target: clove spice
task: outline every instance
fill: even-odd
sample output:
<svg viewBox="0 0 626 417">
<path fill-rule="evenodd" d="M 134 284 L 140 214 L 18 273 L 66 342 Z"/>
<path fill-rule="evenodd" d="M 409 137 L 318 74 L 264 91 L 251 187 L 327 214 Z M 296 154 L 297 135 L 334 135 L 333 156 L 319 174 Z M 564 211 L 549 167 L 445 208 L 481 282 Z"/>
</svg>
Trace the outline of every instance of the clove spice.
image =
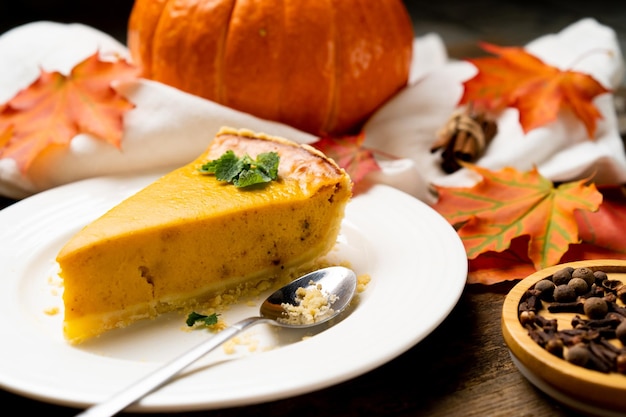
<svg viewBox="0 0 626 417">
<path fill-rule="evenodd" d="M 573 364 L 605 373 L 616 372 L 626 375 L 626 335 L 622 329 L 626 328 L 626 308 L 624 303 L 626 288 L 619 280 L 610 280 L 603 271 L 595 271 L 590 276 L 588 268 L 565 268 L 556 272 L 551 276 L 539 281 L 525 292 L 518 306 L 518 317 L 523 327 L 527 329 L 530 338 L 549 352 Z M 566 313 L 574 314 L 570 322 L 571 328 L 559 330 L 557 319 L 542 316 L 542 310 L 553 314 Z M 563 287 L 569 285 L 580 287 L 580 282 L 572 282 L 581 277 L 587 280 L 588 288 L 586 292 L 578 294 L 572 299 L 571 292 L 565 291 Z"/>
</svg>

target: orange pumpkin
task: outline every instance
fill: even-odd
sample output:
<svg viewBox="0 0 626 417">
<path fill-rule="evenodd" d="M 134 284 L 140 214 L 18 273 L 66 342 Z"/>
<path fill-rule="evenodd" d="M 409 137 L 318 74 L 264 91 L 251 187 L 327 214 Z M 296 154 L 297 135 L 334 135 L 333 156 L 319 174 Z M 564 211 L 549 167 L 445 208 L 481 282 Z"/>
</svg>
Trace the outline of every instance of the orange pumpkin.
<svg viewBox="0 0 626 417">
<path fill-rule="evenodd" d="M 370 115 L 407 83 L 412 52 L 413 32 L 411 20 L 401 0 L 136 0 L 128 24 L 128 45 L 133 61 L 141 68 L 143 76 L 265 119 L 282 122 L 318 136 L 355 133 Z"/>
</svg>

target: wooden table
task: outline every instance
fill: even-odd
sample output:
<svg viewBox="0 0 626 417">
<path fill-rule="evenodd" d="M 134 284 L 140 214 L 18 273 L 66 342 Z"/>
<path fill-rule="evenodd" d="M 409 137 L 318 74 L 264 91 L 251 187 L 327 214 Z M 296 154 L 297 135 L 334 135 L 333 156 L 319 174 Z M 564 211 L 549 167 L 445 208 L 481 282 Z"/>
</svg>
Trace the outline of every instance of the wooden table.
<svg viewBox="0 0 626 417">
<path fill-rule="evenodd" d="M 435 331 L 407 352 L 388 363 L 366 374 L 332 387 L 297 397 L 256 405 L 228 409 L 178 413 L 182 417 L 203 416 L 226 417 L 255 415 L 277 417 L 339 416 L 352 417 L 389 416 L 478 416 L 482 417 L 549 416 L 556 417 L 577 415 L 541 392 L 528 382 L 512 363 L 500 329 L 501 308 L 506 294 L 515 282 L 510 282 L 494 286 L 468 285 L 465 289 L 458 303 L 451 313 Z M 44 403 L 0 390 L 0 403 L 3 410 L 13 410 L 20 415 L 49 416 L 73 416 L 78 410 Z M 11 200 L 0 198 L 0 209 L 10 204 Z M 407 317 L 406 327 L 411 325 L 411 318 Z M 141 416 L 163 415 L 142 413 Z"/>
</svg>

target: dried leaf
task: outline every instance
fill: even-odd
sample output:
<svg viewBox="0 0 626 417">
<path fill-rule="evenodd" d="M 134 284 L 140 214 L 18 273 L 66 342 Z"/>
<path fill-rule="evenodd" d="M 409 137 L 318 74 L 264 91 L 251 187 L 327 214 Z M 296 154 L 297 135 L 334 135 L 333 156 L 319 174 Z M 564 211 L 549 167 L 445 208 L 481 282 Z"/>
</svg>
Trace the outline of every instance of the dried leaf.
<svg viewBox="0 0 626 417">
<path fill-rule="evenodd" d="M 499 253 L 509 249 L 512 240 L 528 234 L 529 238 L 526 254 L 536 269 L 541 269 L 558 263 L 571 244 L 579 242 L 578 229 L 575 216 L 577 210 L 597 211 L 603 197 L 597 190 L 594 184 L 586 185 L 586 180 L 576 181 L 562 184 L 555 188 L 552 182 L 541 176 L 536 169 L 525 172 L 520 172 L 512 168 L 506 168 L 498 172 L 493 172 L 477 166 L 464 165 L 482 176 L 482 180 L 470 188 L 450 188 L 435 186 L 439 199 L 432 207 L 456 227 L 465 247 L 470 260 L 490 251 Z"/>
<path fill-rule="evenodd" d="M 468 60 L 478 68 L 476 76 L 464 83 L 464 92 L 459 105 L 471 103 L 478 110 L 498 112 L 507 107 L 518 108 L 521 125 L 525 133 L 533 129 L 547 124 L 555 120 L 561 109 L 567 109 L 582 121 L 591 140 L 595 137 L 596 120 L 603 117 L 593 103 L 594 97 L 610 91 L 589 75 L 571 70 L 564 71 L 546 64 L 535 56 L 518 47 L 501 47 L 483 42 L 481 48 L 499 57 L 484 57 Z"/>
<path fill-rule="evenodd" d="M 602 204 L 597 212 L 586 212 L 582 211 L 575 214 L 578 225 L 579 235 L 582 241 L 591 244 L 613 251 L 613 257 L 618 253 L 622 253 L 626 254 L 626 233 L 621 232 L 626 229 L 626 198 L 623 187 L 615 186 L 604 186 L 599 189 L 603 196 Z"/>
<path fill-rule="evenodd" d="M 320 138 L 317 142 L 310 144 L 332 159 L 349 174 L 354 184 L 358 184 L 370 172 L 380 171 L 380 167 L 377 162 L 374 155 L 374 151 L 362 146 L 366 135 L 362 132 L 357 135 L 338 137 L 328 137 Z"/>
<path fill-rule="evenodd" d="M 13 127 L 9 125 L 4 128 L 4 130 L 0 130 L 0 156 L 1 154 L 1 149 L 7 145 L 13 134 Z"/>
<path fill-rule="evenodd" d="M 79 133 L 88 133 L 119 148 L 123 133 L 123 113 L 135 107 L 111 87 L 111 81 L 130 79 L 137 76 L 137 69 L 122 60 L 113 62 L 101 61 L 97 52 L 75 66 L 68 76 L 55 72 L 41 71 L 40 77 L 27 88 L 17 93 L 15 97 L 0 108 L 0 157 L 15 159 L 22 172 L 26 171 L 34 159 L 48 148 L 54 146 L 68 146 L 72 138 Z"/>
<path fill-rule="evenodd" d="M 561 261 L 562 263 L 575 261 L 595 259 L 619 259 L 626 260 L 626 254 L 623 249 L 620 251 L 611 250 L 604 247 L 586 243 L 579 243 L 581 244 L 571 245 L 569 251 L 564 256 Z"/>
</svg>

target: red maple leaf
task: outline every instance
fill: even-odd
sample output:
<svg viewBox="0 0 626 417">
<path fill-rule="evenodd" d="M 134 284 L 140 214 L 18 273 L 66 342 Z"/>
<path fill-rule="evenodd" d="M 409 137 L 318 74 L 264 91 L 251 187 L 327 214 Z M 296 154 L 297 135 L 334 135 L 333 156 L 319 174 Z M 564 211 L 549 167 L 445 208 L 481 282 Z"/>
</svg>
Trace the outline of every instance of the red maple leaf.
<svg viewBox="0 0 626 417">
<path fill-rule="evenodd" d="M 469 260 L 469 265 L 467 283 L 490 285 L 502 282 L 523 279 L 538 270 L 526 254 L 528 246 L 528 235 L 512 240 L 509 249 L 502 252 L 486 252 L 473 259 Z M 570 244 L 567 251 L 560 260 L 559 263 L 596 259 L 621 259 L 626 260 L 626 248 L 614 249 L 587 242 L 583 239 L 580 243 Z M 602 213 L 604 201 L 597 213 Z M 614 234 L 618 241 L 623 238 Z M 626 216 L 626 212 L 622 212 L 620 216 Z"/>
<path fill-rule="evenodd" d="M 464 92 L 458 105 L 470 104 L 478 111 L 490 111 L 496 113 L 507 107 L 517 108 L 519 112 L 520 123 L 525 133 L 533 129 L 547 124 L 555 120 L 561 109 L 567 109 L 583 122 L 590 138 L 594 138 L 597 120 L 603 117 L 593 103 L 594 97 L 610 91 L 592 77 L 586 74 L 569 70 L 564 71 L 546 64 L 538 58 L 519 47 L 500 47 L 486 43 L 480 43 L 483 49 L 499 57 L 484 57 L 467 60 L 477 67 L 478 73 L 471 79 L 464 83 Z"/>
<path fill-rule="evenodd" d="M 39 78 L 9 101 L 0 107 L 0 157 L 15 159 L 22 171 L 26 171 L 34 159 L 51 146 L 67 146 L 75 135 L 82 133 L 88 133 L 119 148 L 123 133 L 123 113 L 135 107 L 111 87 L 111 81 L 135 78 L 138 73 L 137 69 L 124 61 L 120 60 L 114 62 L 102 61 L 96 53 L 76 65 L 68 76 L 55 72 L 41 71 Z"/>
<path fill-rule="evenodd" d="M 493 285 L 501 282 L 521 279 L 533 273 L 537 270 L 528 256 L 528 251 L 530 236 L 526 235 L 512 239 L 509 246 L 506 250 L 500 252 L 490 251 L 480 254 L 474 259 L 468 260 L 468 271 L 467 284 L 476 284 Z"/>
<path fill-rule="evenodd" d="M 578 225 L 579 235 L 582 241 L 618 253 L 626 254 L 626 234 L 621 232 L 626 224 L 626 200 L 625 189 L 620 186 L 604 186 L 599 188 L 603 196 L 603 200 L 599 210 L 595 212 L 579 212 L 575 213 L 576 218 Z"/>
<path fill-rule="evenodd" d="M 366 148 L 362 146 L 366 135 L 362 132 L 358 134 L 340 137 L 323 137 L 311 145 L 319 150 L 332 159 L 342 168 L 346 171 L 351 178 L 354 184 L 358 184 L 369 172 L 380 171 L 380 167 L 375 158 L 373 150 Z"/>
</svg>

